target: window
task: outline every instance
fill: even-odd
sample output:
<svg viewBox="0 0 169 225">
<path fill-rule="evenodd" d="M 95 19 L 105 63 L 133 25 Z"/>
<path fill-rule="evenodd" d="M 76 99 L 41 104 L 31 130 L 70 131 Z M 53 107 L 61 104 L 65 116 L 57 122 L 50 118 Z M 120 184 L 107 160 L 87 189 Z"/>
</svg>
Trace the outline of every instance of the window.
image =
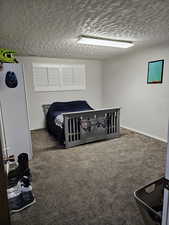
<svg viewBox="0 0 169 225">
<path fill-rule="evenodd" d="M 85 65 L 75 64 L 70 65 L 68 64 L 59 65 L 57 64 L 35 64 L 35 63 L 31 66 L 33 66 L 33 77 L 34 87 L 35 91 L 49 91 L 70 90 L 81 90 L 85 89 L 86 83 L 85 78 L 86 80 L 85 69 Z"/>
</svg>

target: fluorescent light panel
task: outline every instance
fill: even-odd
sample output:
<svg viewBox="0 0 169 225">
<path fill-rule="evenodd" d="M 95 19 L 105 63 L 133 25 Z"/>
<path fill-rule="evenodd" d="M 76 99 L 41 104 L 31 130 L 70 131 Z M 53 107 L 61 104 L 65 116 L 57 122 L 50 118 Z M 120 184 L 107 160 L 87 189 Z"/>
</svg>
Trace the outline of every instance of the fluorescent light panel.
<svg viewBox="0 0 169 225">
<path fill-rule="evenodd" d="M 113 40 L 98 38 L 88 37 L 84 36 L 80 36 L 79 41 L 78 39 L 78 43 L 82 44 L 91 45 L 106 46 L 112 47 L 123 48 L 128 48 L 133 46 L 134 44 L 132 42 L 124 41 Z"/>
</svg>

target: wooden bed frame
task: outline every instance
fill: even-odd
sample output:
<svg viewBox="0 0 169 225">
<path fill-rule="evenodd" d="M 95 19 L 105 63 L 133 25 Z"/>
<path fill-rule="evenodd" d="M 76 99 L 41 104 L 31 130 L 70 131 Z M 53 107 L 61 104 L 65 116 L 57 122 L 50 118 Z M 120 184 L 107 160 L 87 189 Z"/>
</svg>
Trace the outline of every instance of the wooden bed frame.
<svg viewBox="0 0 169 225">
<path fill-rule="evenodd" d="M 64 122 L 65 148 L 69 148 L 74 146 L 91 142 L 100 140 L 109 139 L 115 138 L 120 136 L 120 108 L 112 108 L 108 109 L 94 110 L 82 111 L 66 113 L 63 113 Z M 51 105 L 43 105 L 42 107 L 45 115 L 45 117 L 47 113 L 50 106 Z"/>
</svg>

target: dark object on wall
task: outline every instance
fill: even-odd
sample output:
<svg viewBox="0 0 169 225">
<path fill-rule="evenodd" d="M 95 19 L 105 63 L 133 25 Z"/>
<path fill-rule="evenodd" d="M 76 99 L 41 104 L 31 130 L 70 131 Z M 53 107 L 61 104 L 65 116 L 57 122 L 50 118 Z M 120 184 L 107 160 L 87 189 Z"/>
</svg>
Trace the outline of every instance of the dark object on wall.
<svg viewBox="0 0 169 225">
<path fill-rule="evenodd" d="M 162 217 L 163 199 L 165 183 L 165 178 L 163 177 L 141 188 L 134 193 L 134 196 L 135 198 L 143 218 L 145 225 L 161 225 Z"/>
<path fill-rule="evenodd" d="M 8 71 L 6 75 L 5 82 L 7 86 L 7 87 L 12 88 L 16 88 L 18 84 L 18 81 L 15 73 L 10 71 Z"/>
<path fill-rule="evenodd" d="M 158 61 L 154 61 L 148 62 L 148 71 L 147 80 L 147 84 L 155 84 L 162 83 L 163 79 L 163 74 L 164 60 L 156 60 Z"/>
</svg>

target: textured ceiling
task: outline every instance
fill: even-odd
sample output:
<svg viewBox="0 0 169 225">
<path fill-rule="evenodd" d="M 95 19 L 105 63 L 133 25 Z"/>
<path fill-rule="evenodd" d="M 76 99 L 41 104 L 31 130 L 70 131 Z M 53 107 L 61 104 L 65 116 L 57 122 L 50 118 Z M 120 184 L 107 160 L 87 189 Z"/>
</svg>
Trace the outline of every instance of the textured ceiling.
<svg viewBox="0 0 169 225">
<path fill-rule="evenodd" d="M 77 37 L 80 35 L 98 36 L 108 38 L 135 41 L 135 48 L 163 42 L 169 40 L 169 0 L 92 0 L 0 0 L 0 47 L 5 47 L 15 49 L 19 55 L 29 55 L 53 57 L 80 58 L 86 58 L 103 59 L 111 57 L 116 54 L 121 54 L 132 49 L 121 49 L 105 47 L 99 47 L 77 44 Z"/>
</svg>

